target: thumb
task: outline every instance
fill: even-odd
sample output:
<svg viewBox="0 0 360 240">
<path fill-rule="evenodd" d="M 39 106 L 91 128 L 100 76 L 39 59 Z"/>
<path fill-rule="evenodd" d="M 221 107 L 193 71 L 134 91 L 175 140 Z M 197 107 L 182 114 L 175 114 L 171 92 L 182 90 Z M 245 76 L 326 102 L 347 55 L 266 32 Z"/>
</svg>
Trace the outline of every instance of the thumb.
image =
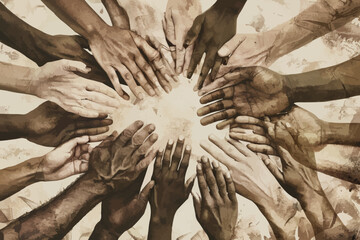
<svg viewBox="0 0 360 240">
<path fill-rule="evenodd" d="M 84 136 L 80 137 L 77 137 L 70 140 L 64 143 L 59 147 L 62 148 L 70 151 L 70 150 L 74 148 L 78 145 L 80 145 L 85 144 L 89 142 L 89 136 Z"/>
<path fill-rule="evenodd" d="M 154 187 L 155 183 L 153 180 L 151 181 L 146 185 L 138 196 L 138 200 L 141 200 L 141 202 L 146 204 L 148 200 L 151 189 Z"/>
<path fill-rule="evenodd" d="M 80 72 L 85 74 L 89 73 L 91 69 L 86 66 L 83 62 L 70 60 L 60 60 L 61 65 L 63 69 L 64 70 L 68 72 Z"/>
<path fill-rule="evenodd" d="M 200 216 L 201 210 L 201 201 L 200 197 L 197 193 L 191 192 L 193 200 L 193 203 L 196 215 L 199 219 Z"/>
<path fill-rule="evenodd" d="M 185 184 L 186 194 L 189 195 L 193 187 L 195 181 L 196 175 L 195 173 L 194 175 L 193 175 L 187 180 Z"/>
<path fill-rule="evenodd" d="M 218 51 L 218 55 L 221 57 L 226 57 L 232 54 L 236 49 L 245 39 L 246 38 L 245 35 L 242 34 L 238 34 L 236 35 L 222 46 Z"/>
</svg>

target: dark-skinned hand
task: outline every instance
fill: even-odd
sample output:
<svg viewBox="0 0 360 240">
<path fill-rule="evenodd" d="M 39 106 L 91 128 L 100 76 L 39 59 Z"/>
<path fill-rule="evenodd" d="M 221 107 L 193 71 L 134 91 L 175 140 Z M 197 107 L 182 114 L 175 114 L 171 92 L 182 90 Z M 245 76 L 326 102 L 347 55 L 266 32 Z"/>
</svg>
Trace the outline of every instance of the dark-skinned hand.
<svg viewBox="0 0 360 240">
<path fill-rule="evenodd" d="M 197 175 L 199 187 L 201 193 L 201 197 L 193 194 L 193 201 L 197 219 L 211 240 L 231 240 L 234 235 L 234 233 L 237 221 L 238 209 L 235 187 L 229 172 L 224 173 L 219 165 L 215 160 L 213 163 L 213 168 L 212 168 L 208 158 L 203 156 L 197 166 Z"/>
<path fill-rule="evenodd" d="M 110 128 L 108 126 L 112 124 L 112 119 L 106 119 L 107 115 L 102 113 L 98 118 L 86 118 L 67 112 L 54 103 L 47 101 L 25 115 L 25 118 L 27 122 L 27 139 L 32 142 L 45 146 L 50 146 L 55 147 L 73 138 L 85 135 L 89 135 L 90 141 L 98 141 L 102 140 L 102 137 L 97 135 L 107 132 Z"/>
<path fill-rule="evenodd" d="M 155 157 L 157 151 L 151 150 L 146 156 L 146 154 L 155 142 L 157 141 L 158 135 L 154 133 L 155 127 L 152 123 L 143 127 L 144 123 L 141 121 L 136 121 L 124 130 L 118 135 L 116 131 L 106 139 L 98 146 L 93 150 L 89 161 L 91 170 L 96 172 L 96 175 L 113 189 L 116 191 L 122 191 L 131 185 L 147 167 Z"/>
<path fill-rule="evenodd" d="M 209 72 L 211 69 L 211 75 L 214 79 L 220 67 L 222 60 L 217 54 L 217 52 L 222 46 L 224 44 L 234 36 L 236 32 L 236 27 L 238 12 L 231 8 L 226 7 L 218 0 L 212 7 L 197 17 L 195 19 L 192 26 L 186 36 L 184 43 L 184 47 L 194 44 L 194 49 L 191 58 L 187 74 L 187 78 L 191 78 L 204 53 L 207 54 L 197 83 L 194 90 L 202 89 L 203 83 Z"/>
<path fill-rule="evenodd" d="M 191 148 L 188 144 L 184 149 L 184 138 L 179 137 L 172 155 L 173 141 L 169 140 L 166 146 L 165 152 L 159 151 L 156 157 L 153 175 L 152 179 L 156 182 L 150 197 L 150 203 L 152 215 L 167 219 L 173 217 L 178 209 L 185 201 L 188 197 L 190 193 L 194 183 L 195 176 L 190 178 L 184 183 L 187 169 L 191 154 Z"/>
<path fill-rule="evenodd" d="M 224 79 L 227 81 L 231 81 L 235 85 L 220 89 L 201 97 L 200 102 L 204 104 L 212 103 L 199 109 L 197 113 L 200 116 L 206 116 L 201 119 L 201 125 L 207 125 L 221 120 L 225 120 L 218 124 L 217 128 L 222 129 L 227 125 L 234 122 L 234 118 L 239 115 L 244 115 L 256 117 L 261 117 L 267 115 L 274 115 L 286 109 L 290 104 L 286 93 L 286 89 L 283 82 L 284 80 L 284 76 L 265 68 L 259 67 L 251 67 L 247 68 L 241 68 L 229 74 L 225 75 Z"/>
</svg>

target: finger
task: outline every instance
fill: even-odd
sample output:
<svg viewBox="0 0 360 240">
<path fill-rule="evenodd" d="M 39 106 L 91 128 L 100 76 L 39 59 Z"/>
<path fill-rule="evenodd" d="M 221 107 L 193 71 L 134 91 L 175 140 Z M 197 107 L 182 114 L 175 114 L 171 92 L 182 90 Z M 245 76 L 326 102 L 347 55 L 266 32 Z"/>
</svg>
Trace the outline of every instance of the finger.
<svg viewBox="0 0 360 240">
<path fill-rule="evenodd" d="M 69 106 L 71 107 L 61 106 L 67 111 L 73 113 L 82 117 L 89 118 L 97 118 L 104 112 L 98 113 L 100 112 L 91 109 L 87 109 L 82 106 Z"/>
<path fill-rule="evenodd" d="M 162 168 L 163 170 L 167 170 L 170 166 L 171 153 L 172 151 L 173 145 L 173 141 L 174 140 L 170 139 L 167 144 L 165 149 L 163 161 L 162 166 L 163 166 Z"/>
<path fill-rule="evenodd" d="M 214 66 L 215 62 L 216 54 L 216 50 L 214 50 L 206 52 L 206 55 L 203 66 L 202 67 L 198 81 L 198 85 L 197 83 L 198 89 L 200 89 L 203 87 L 203 83 L 204 83 L 206 77 L 207 77 L 210 70 Z"/>
<path fill-rule="evenodd" d="M 201 42 L 200 43 L 195 45 L 194 48 L 190 62 L 187 74 L 187 78 L 189 78 L 190 79 L 192 77 L 193 73 L 194 72 L 202 57 L 205 52 L 206 48 L 206 45 Z"/>
<path fill-rule="evenodd" d="M 164 152 L 162 148 L 161 150 L 157 150 L 159 151 L 157 152 L 155 161 L 154 166 L 154 171 L 153 173 L 155 176 L 159 174 L 162 168 L 162 164 L 163 152 Z"/>
<path fill-rule="evenodd" d="M 163 30 L 164 30 L 167 41 L 174 45 L 175 45 L 176 40 L 175 33 L 175 26 L 173 20 L 171 16 L 171 11 L 170 14 L 168 14 L 164 13 L 164 17 L 162 22 L 163 26 Z"/>
<path fill-rule="evenodd" d="M 135 167 L 135 178 L 137 178 L 143 171 L 147 169 L 147 168 L 156 156 L 156 152 L 157 153 L 155 150 L 151 150 L 147 156 L 140 161 L 139 161 Z"/>
<path fill-rule="evenodd" d="M 76 120 L 76 121 L 74 124 L 74 129 L 72 130 L 86 128 L 98 127 L 102 127 L 111 125 L 113 122 L 113 120 L 111 119 L 104 119 L 100 120 L 96 119 L 92 120 L 94 119 L 81 118 L 83 119 Z"/>
<path fill-rule="evenodd" d="M 201 210 L 201 199 L 197 194 L 192 192 L 193 202 L 195 211 L 197 218 L 200 218 Z"/>
<path fill-rule="evenodd" d="M 225 152 L 218 148 L 214 147 L 214 145 L 209 143 L 209 142 L 202 141 L 200 144 L 201 147 L 212 156 L 217 160 L 225 165 L 229 168 L 231 168 L 235 167 L 235 159 L 232 158 L 226 154 L 225 153 Z"/>
<path fill-rule="evenodd" d="M 283 174 L 279 169 L 275 163 L 266 155 L 265 154 L 261 154 L 259 153 L 258 155 L 263 162 L 272 174 L 279 182 L 279 183 L 283 184 L 284 182 L 284 178 Z"/>
<path fill-rule="evenodd" d="M 203 21 L 204 19 L 204 15 L 200 15 L 195 18 L 193 23 L 191 27 L 187 33 L 184 42 L 184 47 L 187 48 L 188 46 L 193 44 L 198 37 L 199 34 L 201 30 Z"/>
<path fill-rule="evenodd" d="M 223 139 L 219 139 L 219 138 L 212 134 L 207 138 L 218 147 L 227 155 L 233 159 L 234 159 L 237 161 L 242 161 L 246 160 L 246 155 L 243 153 L 248 153 L 243 149 L 241 149 L 241 152 L 234 144 L 233 146 L 233 142 L 227 141 Z M 245 145 L 244 148 L 246 148 Z"/>
<path fill-rule="evenodd" d="M 256 134 L 263 136 L 265 136 L 265 132 L 263 127 L 255 126 L 257 125 L 247 124 L 237 124 L 237 123 L 233 126 L 231 126 L 230 131 L 230 132 L 237 133 L 245 133 L 249 131 L 247 130 L 252 130 L 253 133 Z M 236 121 L 235 119 L 234 121 Z"/>
<path fill-rule="evenodd" d="M 109 131 L 109 127 L 107 126 L 103 127 L 88 128 L 84 129 L 78 129 L 73 132 L 72 135 L 76 137 L 79 136 L 85 135 L 89 135 L 89 136 L 102 134 L 108 131 Z"/>
<path fill-rule="evenodd" d="M 106 139 L 107 136 L 102 134 L 100 135 L 90 136 L 90 142 L 98 142 L 103 140 Z"/>
<path fill-rule="evenodd" d="M 87 171 L 89 166 L 89 162 L 88 161 L 78 160 L 74 160 L 72 164 L 73 166 L 73 173 L 71 175 L 83 173 Z"/>
<path fill-rule="evenodd" d="M 80 100 L 80 104 L 86 111 L 90 110 L 91 111 L 95 111 L 99 113 L 113 113 L 116 109 L 116 108 L 103 105 L 96 102 L 91 101 L 86 98 Z"/>
<path fill-rule="evenodd" d="M 141 129 L 144 124 L 142 121 L 138 120 L 133 123 L 125 129 L 124 129 L 116 140 L 116 143 L 120 146 L 125 146 L 132 138 L 136 132 L 140 129 Z"/>
<path fill-rule="evenodd" d="M 201 108 L 197 111 L 197 115 L 199 116 L 203 116 L 208 114 L 214 112 L 226 109 L 228 109 L 234 106 L 232 100 L 222 100 L 215 102 L 211 104 Z"/>
<path fill-rule="evenodd" d="M 248 143 L 247 148 L 250 150 L 257 153 L 262 153 L 268 155 L 277 155 L 275 150 L 270 146 L 269 145 L 257 144 L 249 144 Z"/>
<path fill-rule="evenodd" d="M 128 94 L 123 91 L 121 87 L 119 79 L 114 68 L 110 67 L 105 67 L 107 68 L 103 68 L 106 73 L 108 76 L 116 91 L 119 95 L 121 97 L 126 100 L 128 100 L 130 99 Z M 123 74 L 122 77 L 124 78 Z"/>
<path fill-rule="evenodd" d="M 219 56 L 222 57 L 226 57 L 231 55 L 240 44 L 244 41 L 246 37 L 243 35 L 237 34 L 222 46 L 218 51 Z"/>
<path fill-rule="evenodd" d="M 236 123 L 241 124 L 247 124 L 256 125 L 262 127 L 266 127 L 263 121 L 257 118 L 256 118 L 249 116 L 239 116 L 235 119 Z"/>
<path fill-rule="evenodd" d="M 226 184 L 223 172 L 217 161 L 215 160 L 212 165 L 213 165 L 214 173 L 216 179 L 217 185 L 221 198 L 225 199 L 229 197 L 228 196 Z"/>
<path fill-rule="evenodd" d="M 234 93 L 234 88 L 232 87 L 226 87 L 228 88 L 220 89 L 218 90 L 206 95 L 202 97 L 201 96 L 200 103 L 202 104 L 206 104 L 213 101 L 220 99 L 230 99 L 233 97 Z"/>
<path fill-rule="evenodd" d="M 218 188 L 216 180 L 208 158 L 203 156 L 201 159 L 202 163 L 202 169 L 205 174 L 205 178 L 208 186 L 210 190 L 210 193 L 214 198 L 219 199 L 220 199 L 219 191 Z"/>
<path fill-rule="evenodd" d="M 186 77 L 186 73 L 187 74 L 190 63 L 191 57 L 193 52 L 194 46 L 195 45 L 192 45 L 187 48 L 186 47 L 184 61 L 183 72 L 183 76 Z"/>
<path fill-rule="evenodd" d="M 119 100 L 115 98 L 110 97 L 102 93 L 89 91 L 84 94 L 83 98 L 85 98 L 90 101 L 105 107 L 105 108 L 109 108 L 109 107 L 115 110 L 116 110 L 117 107 L 119 107 Z M 105 112 L 104 110 L 103 112 Z"/>
<path fill-rule="evenodd" d="M 240 152 L 245 156 L 250 157 L 255 156 L 255 153 L 254 153 L 249 149 L 248 148 L 246 145 L 238 141 L 236 141 L 227 136 L 226 137 L 227 142 L 228 142 L 232 145 Z"/>
<path fill-rule="evenodd" d="M 211 81 L 208 85 L 203 86 L 203 87 L 198 93 L 199 96 L 203 96 L 203 95 L 213 91 L 217 89 L 219 89 L 223 87 L 226 87 L 234 85 L 234 81 L 230 81 L 223 77 L 215 79 L 212 83 Z"/>
<path fill-rule="evenodd" d="M 191 147 L 190 145 L 186 145 L 183 157 L 180 163 L 179 164 L 178 169 L 179 167 L 179 176 L 184 177 L 185 177 L 188 166 L 190 160 L 191 154 Z"/>
<path fill-rule="evenodd" d="M 132 138 L 132 144 L 136 150 L 138 148 L 144 143 L 145 139 L 149 137 L 149 135 L 155 131 L 155 125 L 153 124 L 149 124 L 136 133 L 134 135 Z"/>
<path fill-rule="evenodd" d="M 256 134 L 251 134 L 247 133 L 247 134 L 240 133 L 230 132 L 230 137 L 235 140 L 239 140 L 248 142 L 258 144 L 262 144 L 269 145 L 270 143 L 270 141 L 266 137 Z"/>
<path fill-rule="evenodd" d="M 156 94 L 156 93 L 152 86 L 146 79 L 142 72 L 142 69 L 140 68 L 151 68 L 146 62 L 146 65 L 140 65 L 140 63 L 138 67 L 138 65 L 133 63 L 134 62 L 128 62 L 126 65 L 126 66 L 130 71 L 131 73 L 135 78 L 140 85 L 149 96 L 155 96 Z M 145 69 L 144 70 L 145 72 Z"/>
<path fill-rule="evenodd" d="M 216 56 L 215 62 L 213 68 L 212 67 L 210 78 L 211 82 L 215 80 L 216 77 L 222 63 L 222 58 L 218 56 Z"/>
<path fill-rule="evenodd" d="M 229 199 L 234 203 L 237 203 L 236 192 L 235 186 L 232 178 L 230 172 L 227 172 L 225 175 L 225 179 L 227 186 L 227 190 Z"/>
<path fill-rule="evenodd" d="M 185 186 L 185 190 L 186 196 L 187 198 L 190 193 L 193 187 L 195 181 L 196 175 L 195 173 L 194 175 L 193 175 L 186 181 Z"/>
<path fill-rule="evenodd" d="M 90 92 L 96 92 L 104 94 L 112 99 L 119 100 L 120 100 L 120 98 L 116 91 L 113 89 L 109 87 L 102 83 L 94 81 L 91 81 L 89 80 L 86 85 L 86 90 Z"/>
<path fill-rule="evenodd" d="M 210 194 L 208 188 L 204 175 L 202 168 L 202 164 L 198 163 L 197 165 L 196 172 L 197 170 L 198 185 L 203 199 L 207 199 L 206 200 L 210 198 Z"/>
<path fill-rule="evenodd" d="M 86 66 L 87 65 L 82 62 L 78 61 L 68 60 L 63 59 L 58 63 L 60 63 L 63 69 L 64 70 L 68 72 L 78 72 L 86 74 L 90 72 L 91 69 Z"/>
<path fill-rule="evenodd" d="M 237 109 L 227 109 L 227 110 L 210 115 L 205 117 L 200 120 L 200 123 L 204 126 L 208 125 L 215 122 L 226 119 L 227 120 L 231 118 L 234 118 L 238 114 L 236 110 Z"/>
<path fill-rule="evenodd" d="M 66 149 L 68 151 L 72 150 L 74 148 L 78 145 L 84 144 L 89 142 L 89 137 L 87 136 L 80 136 L 82 137 L 77 137 L 70 140 L 61 145 L 59 148 Z"/>
<path fill-rule="evenodd" d="M 160 72 L 156 71 L 155 73 L 157 76 L 159 80 L 160 86 L 164 89 L 166 93 L 170 93 L 171 89 L 172 91 L 172 87 L 169 82 L 169 81 L 164 78 L 164 76 L 162 76 Z"/>
<path fill-rule="evenodd" d="M 151 189 L 154 187 L 155 183 L 154 181 L 149 181 L 151 182 L 147 183 L 145 187 L 143 188 L 138 197 L 138 199 L 143 200 L 141 201 L 146 202 L 148 201 Z"/>
<path fill-rule="evenodd" d="M 134 158 L 136 159 L 136 163 L 137 162 L 145 156 L 145 155 L 153 145 L 158 139 L 158 135 L 155 133 L 151 135 L 150 135 L 142 145 L 136 150 L 134 154 Z"/>
<path fill-rule="evenodd" d="M 128 68 L 121 64 L 118 64 L 116 67 L 122 77 L 126 83 L 127 85 L 133 93 L 138 99 L 143 100 L 144 98 L 144 97 L 140 90 L 139 92 L 137 89 L 137 85 L 134 78 L 133 77 L 132 73 L 130 72 Z"/>
<path fill-rule="evenodd" d="M 235 118 L 231 118 L 226 120 L 225 120 L 217 124 L 216 127 L 218 130 L 222 130 L 223 129 L 227 126 L 233 124 L 235 122 Z"/>
<path fill-rule="evenodd" d="M 97 146 L 99 147 L 103 147 L 107 146 L 118 137 L 118 133 L 117 131 L 113 131 L 110 135 L 106 136 L 105 134 L 105 137 L 102 142 Z"/>
<path fill-rule="evenodd" d="M 179 136 L 179 137 L 176 144 L 174 152 L 172 158 L 171 162 L 170 171 L 177 171 L 180 161 L 182 157 L 182 154 L 185 140 L 183 136 Z"/>
</svg>

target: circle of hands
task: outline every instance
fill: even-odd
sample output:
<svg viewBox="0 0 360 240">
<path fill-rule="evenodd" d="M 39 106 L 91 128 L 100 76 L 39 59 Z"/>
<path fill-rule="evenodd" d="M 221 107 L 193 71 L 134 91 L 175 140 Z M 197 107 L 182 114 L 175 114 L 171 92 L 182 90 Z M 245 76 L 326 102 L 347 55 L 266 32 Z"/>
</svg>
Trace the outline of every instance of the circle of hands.
<svg viewBox="0 0 360 240">
<path fill-rule="evenodd" d="M 267 204 L 275 209 L 279 196 L 284 196 L 283 190 L 296 199 L 306 195 L 310 189 L 317 193 L 324 194 L 317 176 L 315 150 L 327 142 L 323 137 L 327 125 L 311 113 L 294 105 L 285 83 L 287 77 L 259 65 L 269 64 L 266 53 L 267 45 L 255 46 L 261 35 L 235 35 L 237 14 L 230 12 L 223 14 L 223 10 L 215 5 L 202 13 L 199 1 L 181 1 L 169 0 L 162 25 L 169 46 L 165 46 L 152 36 L 141 36 L 130 28 L 129 19 L 119 17 L 124 10 L 116 4 L 107 9 L 113 25 L 106 27 L 100 35 L 95 35 L 87 41 L 79 36 L 57 37 L 51 58 L 65 58 L 66 53 L 59 50 L 65 45 L 78 55 L 72 59 L 46 63 L 44 59 L 37 60 L 43 65 L 31 74 L 30 92 L 48 101 L 26 114 L 27 126 L 26 138 L 35 143 L 56 148 L 39 159 L 36 178 L 41 181 L 59 180 L 75 174 L 84 173 L 105 184 L 112 192 L 102 200 L 101 220 L 98 225 L 115 235 L 119 235 L 134 225 L 143 215 L 148 201 L 151 208 L 150 228 L 166 223 L 171 225 L 177 211 L 192 193 L 196 218 L 210 239 L 236 239 L 238 207 L 236 193 L 252 201 L 261 209 Z M 153 124 L 144 125 L 143 121 L 136 121 L 119 134 L 115 131 L 110 136 L 104 136 L 112 122 L 107 115 L 115 111 L 121 101 L 130 100 L 130 96 L 120 85 L 124 82 L 137 99 L 143 100 L 145 95 L 158 96 L 162 90 L 168 93 L 172 90 L 172 83 L 179 81 L 176 75 L 183 74 L 191 79 L 204 53 L 206 56 L 194 89 L 201 96 L 200 103 L 205 105 L 197 111 L 202 125 L 217 123 L 218 130 L 229 126 L 229 132 L 225 139 L 212 135 L 200 145 L 213 159 L 204 156 L 197 160 L 196 174 L 186 180 L 186 174 L 191 157 L 191 146 L 185 144 L 185 139 L 180 136 L 176 142 L 169 140 L 163 151 L 153 147 L 158 138 Z M 151 181 L 140 191 L 148 167 L 154 159 L 154 168 Z M 278 208 L 280 218 L 292 212 L 294 216 L 298 210 L 291 207 L 287 209 Z M 149 230 L 149 239 L 161 239 L 156 231 Z M 200 192 L 191 192 L 196 178 Z M 293 206 L 292 198 L 284 197 L 283 201 L 287 201 Z M 89 143 L 98 141 L 102 142 L 94 148 Z M 281 233 L 273 229 L 274 235 L 282 237 Z M 279 157 L 280 163 L 275 161 L 270 155 Z M 90 49 L 93 55 L 88 54 L 84 48 Z"/>
</svg>

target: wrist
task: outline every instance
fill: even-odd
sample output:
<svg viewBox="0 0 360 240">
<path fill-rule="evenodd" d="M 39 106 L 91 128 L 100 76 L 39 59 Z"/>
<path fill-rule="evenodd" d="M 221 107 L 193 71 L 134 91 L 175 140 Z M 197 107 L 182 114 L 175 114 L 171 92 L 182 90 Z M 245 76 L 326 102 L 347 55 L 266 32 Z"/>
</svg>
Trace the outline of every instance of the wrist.
<svg viewBox="0 0 360 240">
<path fill-rule="evenodd" d="M 233 13 L 231 14 L 239 15 L 246 2 L 246 0 L 217 0 L 214 5 L 213 4 L 214 9 L 218 10 L 222 12 Z"/>
<path fill-rule="evenodd" d="M 37 176 L 38 176 L 38 166 L 42 159 L 41 157 L 36 157 L 19 164 L 19 172 L 23 172 L 24 174 L 24 180 L 25 178 L 28 185 L 29 185 L 40 181 Z"/>
<path fill-rule="evenodd" d="M 96 225 L 94 229 L 92 234 L 89 239 L 90 240 L 94 239 L 94 240 L 98 239 L 107 240 L 113 240 L 111 239 L 117 240 L 122 234 L 123 233 L 118 233 L 112 230 L 111 230 L 100 220 Z"/>
<path fill-rule="evenodd" d="M 151 215 L 150 222 L 157 225 L 172 225 L 175 214 L 176 213 L 170 212 L 172 211 L 165 212 L 161 212 L 151 209 Z"/>
</svg>

